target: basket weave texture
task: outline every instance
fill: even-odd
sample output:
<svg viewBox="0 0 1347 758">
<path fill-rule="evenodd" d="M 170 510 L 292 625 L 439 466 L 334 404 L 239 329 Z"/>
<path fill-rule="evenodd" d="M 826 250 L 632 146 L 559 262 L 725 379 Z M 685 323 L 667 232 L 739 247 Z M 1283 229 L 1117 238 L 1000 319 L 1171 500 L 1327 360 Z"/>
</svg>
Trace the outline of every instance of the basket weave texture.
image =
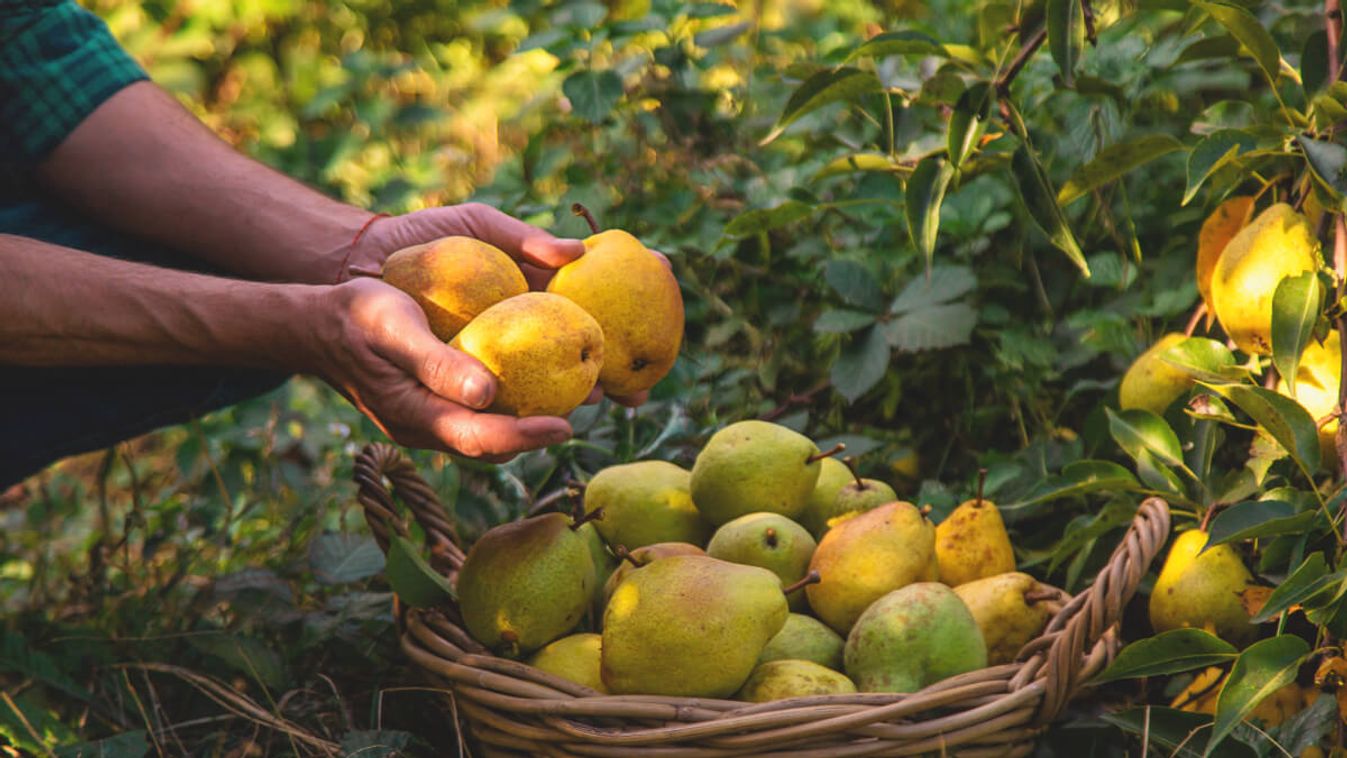
<svg viewBox="0 0 1347 758">
<path fill-rule="evenodd" d="M 435 683 L 447 689 L 455 715 L 488 754 L 562 756 L 652 756 L 678 758 L 755 755 L 830 758 L 837 756 L 904 756 L 930 753 L 966 756 L 1021 756 L 1031 752 L 1036 736 L 1054 720 L 1086 680 L 1107 666 L 1120 645 L 1116 630 L 1124 608 L 1169 535 L 1169 509 L 1163 499 L 1145 499 L 1120 544 L 1089 588 L 1066 601 L 1039 636 L 1023 647 L 1015 662 L 954 676 L 911 694 L 828 695 L 755 704 L 725 700 L 639 695 L 607 696 L 524 664 L 495 656 L 468 635 L 455 607 L 398 610 L 401 647 L 410 660 Z M 390 535 L 408 536 L 409 524 L 396 508 L 394 494 L 423 528 L 432 567 L 453 581 L 466 555 L 448 513 L 405 456 L 390 444 L 370 444 L 355 459 L 355 477 L 366 518 L 380 546 L 387 552 Z"/>
</svg>

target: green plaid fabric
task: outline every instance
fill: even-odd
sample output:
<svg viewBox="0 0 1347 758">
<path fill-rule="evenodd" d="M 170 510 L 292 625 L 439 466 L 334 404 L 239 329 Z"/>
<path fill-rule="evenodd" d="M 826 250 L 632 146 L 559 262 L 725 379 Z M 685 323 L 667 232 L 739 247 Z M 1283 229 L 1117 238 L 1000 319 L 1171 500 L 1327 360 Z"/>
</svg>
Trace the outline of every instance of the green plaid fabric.
<svg viewBox="0 0 1347 758">
<path fill-rule="evenodd" d="M 29 166 L 41 160 L 105 100 L 130 83 L 148 78 L 142 68 L 122 49 L 99 18 L 70 0 L 0 0 L 0 161 Z"/>
</svg>

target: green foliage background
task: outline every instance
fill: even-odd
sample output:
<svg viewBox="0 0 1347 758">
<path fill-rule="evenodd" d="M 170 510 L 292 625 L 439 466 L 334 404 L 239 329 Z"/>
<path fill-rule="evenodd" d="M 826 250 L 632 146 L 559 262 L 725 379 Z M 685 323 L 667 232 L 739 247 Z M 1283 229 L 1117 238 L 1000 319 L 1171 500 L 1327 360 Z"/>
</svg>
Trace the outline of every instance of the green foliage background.
<svg viewBox="0 0 1347 758">
<path fill-rule="evenodd" d="M 348 202 L 392 213 L 475 198 L 565 235 L 586 233 L 568 208 L 583 201 L 604 225 L 628 229 L 672 259 L 687 301 L 686 347 L 677 367 L 639 412 L 604 405 L 575 412 L 576 440 L 499 467 L 415 455 L 470 537 L 525 510 L 531 501 L 612 463 L 654 456 L 689 464 L 701 441 L 724 422 L 770 417 L 829 443 L 845 440 L 864 474 L 884 478 L 939 517 L 972 492 L 979 467 L 1015 534 L 1021 563 L 1041 578 L 1078 592 L 1108 555 L 1144 494 L 1164 493 L 1185 525 L 1216 507 L 1276 500 L 1298 528 L 1235 536 L 1265 582 L 1277 583 L 1317 549 L 1337 566 L 1337 477 L 1297 453 L 1294 439 L 1253 437 L 1248 421 L 1272 422 L 1225 392 L 1240 418 L 1170 409 L 1164 416 L 1115 414 L 1117 377 L 1160 333 L 1181 330 L 1198 301 L 1192 265 L 1198 226 L 1221 199 L 1238 191 L 1340 209 L 1342 150 L 1331 143 L 1311 175 L 1300 138 L 1331 139 L 1332 125 L 1347 116 L 1347 85 L 1326 83 L 1322 8 L 1304 1 L 1242 8 L 1167 0 L 1090 3 L 1095 44 L 1069 2 L 768 0 L 733 5 L 646 0 L 553 3 L 434 0 L 105 0 L 91 4 L 157 80 L 238 149 Z M 9 496 L 0 546 L 0 596 L 8 619 L 0 643 L 0 734 L 24 751 L 140 756 L 152 744 L 174 755 L 308 754 L 318 747 L 222 710 L 182 672 L 212 675 L 294 725 L 348 749 L 452 750 L 448 718 L 398 657 L 381 558 L 352 496 L 351 457 L 379 432 L 322 384 L 298 378 L 275 394 L 50 470 Z M 1045 740 L 1042 754 L 1122 754 L 1140 722 L 1100 715 L 1099 703 L 1161 702 L 1185 681 L 1106 686 Z M 1195 368 L 1256 385 L 1217 344 Z M 1336 638 L 1337 593 L 1304 637 L 1327 646 Z M 1008 84 L 1016 52 L 1046 24 L 1048 42 Z M 1271 747 L 1240 726 L 1226 744 L 1266 754 Z M 1124 629 L 1130 640 L 1150 633 L 1141 612 Z M 146 671 L 127 662 L 171 663 L 184 671 Z M 1290 433 L 1302 440 L 1305 420 L 1288 411 Z"/>
</svg>

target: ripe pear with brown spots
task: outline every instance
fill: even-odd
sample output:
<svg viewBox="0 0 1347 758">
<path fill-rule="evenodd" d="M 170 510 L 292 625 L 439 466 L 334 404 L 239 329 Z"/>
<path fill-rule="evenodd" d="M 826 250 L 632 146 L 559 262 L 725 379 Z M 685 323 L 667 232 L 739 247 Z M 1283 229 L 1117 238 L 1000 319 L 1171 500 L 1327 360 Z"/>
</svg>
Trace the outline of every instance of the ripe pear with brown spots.
<svg viewBox="0 0 1347 758">
<path fill-rule="evenodd" d="M 449 341 L 478 315 L 494 304 L 528 291 L 528 285 L 520 269 L 506 253 L 485 242 L 470 237 L 452 236 L 395 251 L 385 261 L 382 268 L 383 281 L 409 294 L 418 304 L 426 315 L 432 332 L 443 341 Z"/>
<path fill-rule="evenodd" d="M 1015 571 L 1014 552 L 1000 512 L 993 502 L 982 497 L 982 490 L 985 479 L 985 469 L 980 476 L 977 496 L 959 506 L 936 527 L 935 547 L 940 580 L 953 587 L 982 578 Z"/>
</svg>

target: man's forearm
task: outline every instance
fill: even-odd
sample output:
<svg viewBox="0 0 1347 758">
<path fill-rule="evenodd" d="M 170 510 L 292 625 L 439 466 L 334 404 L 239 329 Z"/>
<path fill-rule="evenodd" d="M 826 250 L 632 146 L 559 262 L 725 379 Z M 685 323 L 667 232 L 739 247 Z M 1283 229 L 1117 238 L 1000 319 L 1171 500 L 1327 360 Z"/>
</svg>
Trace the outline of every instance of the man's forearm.
<svg viewBox="0 0 1347 758">
<path fill-rule="evenodd" d="M 297 329 L 315 303 L 322 288 L 248 282 L 166 270 L 90 254 L 21 237 L 0 235 L 0 364 L 64 366 L 162 363 L 238 365 L 291 370 L 304 370 L 305 341 Z"/>
<path fill-rule="evenodd" d="M 373 214 L 327 197 L 243 155 L 220 140 L 160 88 L 146 81 L 124 88 L 94 111 L 39 167 L 38 177 L 55 194 L 105 223 L 208 261 L 227 271 L 259 280 L 331 284 L 335 282 L 352 240 Z"/>
</svg>

